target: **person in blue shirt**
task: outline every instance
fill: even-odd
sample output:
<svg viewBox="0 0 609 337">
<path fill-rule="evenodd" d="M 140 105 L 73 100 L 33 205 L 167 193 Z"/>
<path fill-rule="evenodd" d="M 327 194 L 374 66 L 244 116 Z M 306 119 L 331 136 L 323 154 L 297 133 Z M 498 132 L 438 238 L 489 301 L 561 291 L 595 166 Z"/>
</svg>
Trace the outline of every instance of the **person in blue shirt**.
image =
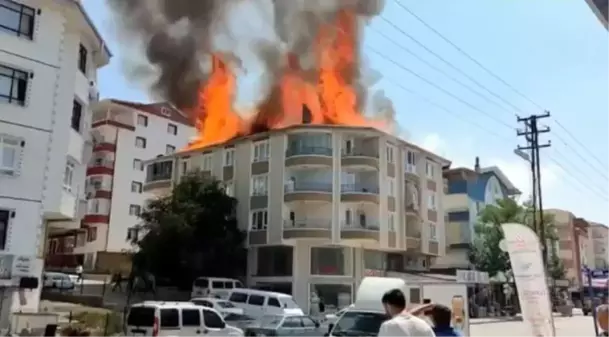
<svg viewBox="0 0 609 337">
<path fill-rule="evenodd" d="M 436 304 L 425 314 L 429 316 L 433 322 L 434 326 L 433 328 L 434 332 L 437 337 L 446 336 L 462 336 L 461 332 L 451 326 L 452 314 L 451 309 L 443 305 Z"/>
</svg>

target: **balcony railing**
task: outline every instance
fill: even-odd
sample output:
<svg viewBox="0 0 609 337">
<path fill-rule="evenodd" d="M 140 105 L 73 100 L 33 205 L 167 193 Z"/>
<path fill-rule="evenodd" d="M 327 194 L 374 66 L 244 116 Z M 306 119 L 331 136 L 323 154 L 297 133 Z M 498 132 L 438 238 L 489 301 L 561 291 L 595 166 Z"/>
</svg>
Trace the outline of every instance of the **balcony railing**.
<svg viewBox="0 0 609 337">
<path fill-rule="evenodd" d="M 341 192 L 344 193 L 363 193 L 378 194 L 379 192 L 379 188 L 380 187 L 367 184 L 359 184 L 355 183 L 357 184 L 342 184 L 341 187 Z"/>
<path fill-rule="evenodd" d="M 332 183 L 326 183 L 304 182 L 293 184 L 289 183 L 285 185 L 285 193 L 300 192 L 327 192 L 332 193 Z"/>
<path fill-rule="evenodd" d="M 173 168 L 173 161 L 163 161 L 154 163 L 148 165 L 147 170 L 146 182 L 148 183 L 152 182 L 168 180 L 172 180 Z"/>
<path fill-rule="evenodd" d="M 284 229 L 327 229 L 331 228 L 331 220 L 327 219 L 296 219 L 294 220 L 284 220 Z"/>
<path fill-rule="evenodd" d="M 99 160 L 94 160 L 90 163 L 89 168 L 96 167 L 114 168 L 114 162 L 113 160 L 109 160 L 103 159 L 101 160 L 97 159 Z"/>
<path fill-rule="evenodd" d="M 343 149 L 340 154 L 344 157 L 349 157 L 353 156 L 358 157 L 366 157 L 379 158 L 379 154 L 375 152 L 370 150 L 360 149 L 353 149 L 349 150 Z"/>
<path fill-rule="evenodd" d="M 355 230 L 379 230 L 380 228 L 379 222 L 374 220 L 367 220 L 363 221 L 359 220 L 357 221 L 342 221 L 341 225 L 341 229 L 348 230 L 350 229 Z"/>
<path fill-rule="evenodd" d="M 299 156 L 303 155 L 326 156 L 332 156 L 332 148 L 326 147 L 301 146 L 297 146 L 299 147 L 289 148 L 286 152 L 286 157 Z"/>
</svg>

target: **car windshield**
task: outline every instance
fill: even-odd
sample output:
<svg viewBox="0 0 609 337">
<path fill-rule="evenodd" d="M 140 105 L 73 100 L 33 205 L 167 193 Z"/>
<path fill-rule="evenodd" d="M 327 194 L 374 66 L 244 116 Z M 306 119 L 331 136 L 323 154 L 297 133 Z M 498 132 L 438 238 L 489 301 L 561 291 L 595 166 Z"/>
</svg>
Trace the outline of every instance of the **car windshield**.
<svg viewBox="0 0 609 337">
<path fill-rule="evenodd" d="M 235 308 L 235 304 L 234 306 L 231 302 L 225 301 L 217 301 L 216 303 L 219 307 L 224 308 Z"/>
<path fill-rule="evenodd" d="M 387 315 L 383 313 L 350 311 L 346 311 L 340 318 L 334 327 L 331 334 L 334 336 L 377 336 L 381 325 L 384 321 L 388 319 Z"/>
<path fill-rule="evenodd" d="M 260 327 L 263 328 L 276 328 L 281 322 L 283 317 L 281 316 L 264 316 L 260 321 Z"/>
</svg>

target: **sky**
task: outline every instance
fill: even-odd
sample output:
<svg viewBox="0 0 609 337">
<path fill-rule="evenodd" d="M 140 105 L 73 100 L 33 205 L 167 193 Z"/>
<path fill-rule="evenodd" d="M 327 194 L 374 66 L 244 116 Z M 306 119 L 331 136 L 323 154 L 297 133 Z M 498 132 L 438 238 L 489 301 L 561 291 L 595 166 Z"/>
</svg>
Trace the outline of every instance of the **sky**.
<svg viewBox="0 0 609 337">
<path fill-rule="evenodd" d="M 564 209 L 594 222 L 609 224 L 608 192 L 609 120 L 609 35 L 584 0 L 462 0 L 456 1 L 424 0 L 387 0 L 381 16 L 372 20 L 364 32 L 363 53 L 367 64 L 380 79 L 370 90 L 383 90 L 395 106 L 402 137 L 452 160 L 452 167 L 473 167 L 475 157 L 479 157 L 482 166 L 498 166 L 525 197 L 531 192 L 529 164 L 512 152 L 519 145 L 525 145 L 524 140 L 516 135 L 516 128 L 520 127 L 516 115 L 523 117 L 546 110 L 551 111 L 551 117 L 539 121 L 541 126 L 550 126 L 551 132 L 541 135 L 540 142 L 551 141 L 551 147 L 541 150 L 542 191 L 544 208 Z M 99 87 L 101 97 L 150 102 L 146 85 L 125 78 L 125 59 L 133 58 L 134 51 L 118 43 L 116 24 L 104 1 L 87 0 L 82 2 L 114 54 L 112 62 L 99 71 Z M 250 8 L 241 7 L 234 12 L 237 29 L 264 33 L 269 30 L 267 13 L 260 13 L 261 20 Z M 248 93 L 240 93 L 241 100 L 252 100 Z"/>
</svg>

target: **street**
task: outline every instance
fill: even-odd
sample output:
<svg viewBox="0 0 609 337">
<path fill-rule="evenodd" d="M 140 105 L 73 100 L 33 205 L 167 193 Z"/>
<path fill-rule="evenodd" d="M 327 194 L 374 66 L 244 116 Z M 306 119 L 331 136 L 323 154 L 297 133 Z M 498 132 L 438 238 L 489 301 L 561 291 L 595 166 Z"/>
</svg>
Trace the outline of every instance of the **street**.
<svg viewBox="0 0 609 337">
<path fill-rule="evenodd" d="M 491 323 L 478 323 L 474 321 L 470 326 L 470 332 L 471 336 L 525 336 L 529 335 L 524 322 L 520 321 L 493 322 Z M 554 317 L 556 332 L 556 336 L 594 336 L 593 320 L 591 316 L 575 315 L 572 317 Z"/>
</svg>

